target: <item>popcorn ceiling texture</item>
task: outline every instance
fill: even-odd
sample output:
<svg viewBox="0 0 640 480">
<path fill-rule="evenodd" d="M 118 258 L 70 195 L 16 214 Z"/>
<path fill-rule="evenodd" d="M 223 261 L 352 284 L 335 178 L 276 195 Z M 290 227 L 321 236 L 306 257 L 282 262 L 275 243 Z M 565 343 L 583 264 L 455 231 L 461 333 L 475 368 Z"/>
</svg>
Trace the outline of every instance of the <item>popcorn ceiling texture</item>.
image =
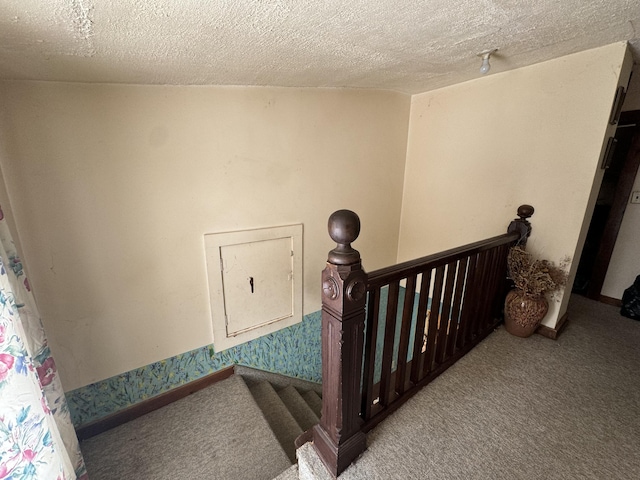
<svg viewBox="0 0 640 480">
<path fill-rule="evenodd" d="M 92 43 L 93 29 L 93 24 L 91 18 L 93 7 L 91 0 L 71 0 L 70 4 L 72 24 L 69 26 L 77 42 L 84 46 L 86 50 L 85 55 L 90 56 L 95 55 L 95 50 Z"/>
<path fill-rule="evenodd" d="M 515 0 L 365 0 L 309 2 L 294 0 L 182 0 L 158 0 L 97 2 L 93 0 L 6 0 L 0 9 L 0 79 L 16 79 L 156 84 L 260 85 L 304 87 L 341 87 L 391 89 L 413 94 L 479 77 L 477 52 L 497 46 L 500 50 L 492 60 L 492 72 L 503 71 L 619 41 L 630 40 L 637 62 L 640 57 L 640 11 L 637 0 L 581 0 L 524 2 Z"/>
</svg>

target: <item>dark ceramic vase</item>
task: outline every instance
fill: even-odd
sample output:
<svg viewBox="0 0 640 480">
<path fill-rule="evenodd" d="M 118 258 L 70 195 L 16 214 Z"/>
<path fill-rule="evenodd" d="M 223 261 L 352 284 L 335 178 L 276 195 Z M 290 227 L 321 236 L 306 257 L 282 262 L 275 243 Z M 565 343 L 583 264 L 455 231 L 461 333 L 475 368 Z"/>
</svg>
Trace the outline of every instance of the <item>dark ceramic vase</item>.
<svg viewBox="0 0 640 480">
<path fill-rule="evenodd" d="M 508 293 L 505 302 L 505 327 L 508 332 L 516 336 L 523 337 L 528 337 L 533 334 L 540 324 L 548 310 L 548 301 L 542 296 L 535 297 L 527 296 L 518 289 L 514 289 Z"/>
</svg>

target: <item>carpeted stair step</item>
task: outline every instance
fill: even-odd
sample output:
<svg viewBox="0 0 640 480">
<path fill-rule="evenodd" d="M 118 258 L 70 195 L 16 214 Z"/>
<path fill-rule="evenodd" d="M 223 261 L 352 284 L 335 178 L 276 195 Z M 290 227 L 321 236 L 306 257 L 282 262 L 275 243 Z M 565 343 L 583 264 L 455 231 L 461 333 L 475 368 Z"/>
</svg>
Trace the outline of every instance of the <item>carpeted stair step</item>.
<svg viewBox="0 0 640 480">
<path fill-rule="evenodd" d="M 296 438 L 303 433 L 302 429 L 285 405 L 278 394 L 270 383 L 266 381 L 261 381 L 251 386 L 250 389 L 252 394 L 279 442 L 292 463 L 296 463 L 295 445 L 294 443 Z"/>
<path fill-rule="evenodd" d="M 283 472 L 274 479 L 272 480 L 299 480 L 299 475 L 298 466 L 299 465 L 295 464 Z"/>
<path fill-rule="evenodd" d="M 322 388 L 321 384 L 302 379 L 256 369 L 240 365 L 238 365 L 234 368 L 237 374 L 242 376 L 249 387 L 260 381 L 265 380 L 272 384 L 277 391 L 289 385 L 293 385 L 299 392 L 305 392 L 309 390 L 313 390 L 321 396 Z"/>
<path fill-rule="evenodd" d="M 91 480 L 117 480 L 234 479 L 270 480 L 289 468 L 292 463 L 284 451 L 242 378 L 236 374 L 227 379 L 214 384 L 191 395 L 126 423 L 83 441 L 81 447 Z"/>
<path fill-rule="evenodd" d="M 298 424 L 303 431 L 306 431 L 319 422 L 319 419 L 312 409 L 295 387 L 290 385 L 278 391 L 279 396 Z"/>
<path fill-rule="evenodd" d="M 301 446 L 297 451 L 298 457 L 298 476 L 299 480 L 334 480 L 334 478 L 329 472 L 321 460 L 311 443 L 308 443 Z M 391 477 L 374 477 L 377 478 L 424 478 L 422 475 L 413 477 L 404 476 L 399 472 L 399 476 Z M 365 476 L 356 476 L 354 478 L 361 479 L 372 478 Z"/>
<path fill-rule="evenodd" d="M 314 391 L 310 390 L 301 395 L 303 398 L 313 411 L 318 418 L 319 419 L 321 417 L 322 401 L 321 397 Z"/>
</svg>

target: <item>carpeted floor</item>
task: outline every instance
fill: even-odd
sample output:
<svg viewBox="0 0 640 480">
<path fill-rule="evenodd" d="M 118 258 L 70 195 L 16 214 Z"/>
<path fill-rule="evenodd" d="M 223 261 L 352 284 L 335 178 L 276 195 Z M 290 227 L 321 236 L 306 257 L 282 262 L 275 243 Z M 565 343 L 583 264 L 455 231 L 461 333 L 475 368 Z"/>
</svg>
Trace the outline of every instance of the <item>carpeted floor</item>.
<svg viewBox="0 0 640 480">
<path fill-rule="evenodd" d="M 512 337 L 502 327 L 412 399 L 407 404 L 367 435 L 368 450 L 341 476 L 341 480 L 470 479 L 512 480 L 561 479 L 640 479 L 640 323 L 620 316 L 616 308 L 575 296 L 569 307 L 570 324 L 556 342 L 537 335 L 527 339 Z M 238 479 L 272 480 L 291 465 L 240 377 L 235 376 L 184 399 L 82 443 L 82 447 L 91 480 Z M 322 479 L 328 476 L 308 443 L 298 451 L 300 479 Z M 295 466 L 280 477 L 296 478 Z"/>
<path fill-rule="evenodd" d="M 574 296 L 569 307 L 570 324 L 556 342 L 536 335 L 527 339 L 513 337 L 500 328 L 368 435 L 368 449 L 355 464 L 341 476 L 342 480 L 371 479 L 510 479 L 590 479 L 599 480 L 640 478 L 640 323 L 620 316 L 617 308 Z M 327 478 L 308 443 L 299 452 L 300 479 Z"/>
<path fill-rule="evenodd" d="M 229 480 L 233 479 L 260 480 L 271 480 L 290 467 L 291 463 L 277 441 L 241 377 L 235 375 L 225 380 L 165 407 L 83 442 L 81 446 L 91 480 L 167 480 L 186 479 Z"/>
</svg>

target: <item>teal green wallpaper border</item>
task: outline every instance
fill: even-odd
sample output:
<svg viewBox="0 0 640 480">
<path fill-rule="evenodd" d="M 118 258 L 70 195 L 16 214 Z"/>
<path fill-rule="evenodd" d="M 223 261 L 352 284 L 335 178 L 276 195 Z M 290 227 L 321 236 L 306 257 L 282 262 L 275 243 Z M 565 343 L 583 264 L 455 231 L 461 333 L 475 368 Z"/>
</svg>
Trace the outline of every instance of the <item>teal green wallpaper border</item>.
<svg viewBox="0 0 640 480">
<path fill-rule="evenodd" d="M 322 378 L 321 355 L 321 311 L 305 315 L 302 322 L 221 352 L 215 353 L 212 345 L 199 348 L 95 383 L 67 392 L 66 395 L 74 425 L 78 427 L 112 414 L 137 403 L 232 365 L 239 364 L 289 376 L 320 383 Z"/>
</svg>

